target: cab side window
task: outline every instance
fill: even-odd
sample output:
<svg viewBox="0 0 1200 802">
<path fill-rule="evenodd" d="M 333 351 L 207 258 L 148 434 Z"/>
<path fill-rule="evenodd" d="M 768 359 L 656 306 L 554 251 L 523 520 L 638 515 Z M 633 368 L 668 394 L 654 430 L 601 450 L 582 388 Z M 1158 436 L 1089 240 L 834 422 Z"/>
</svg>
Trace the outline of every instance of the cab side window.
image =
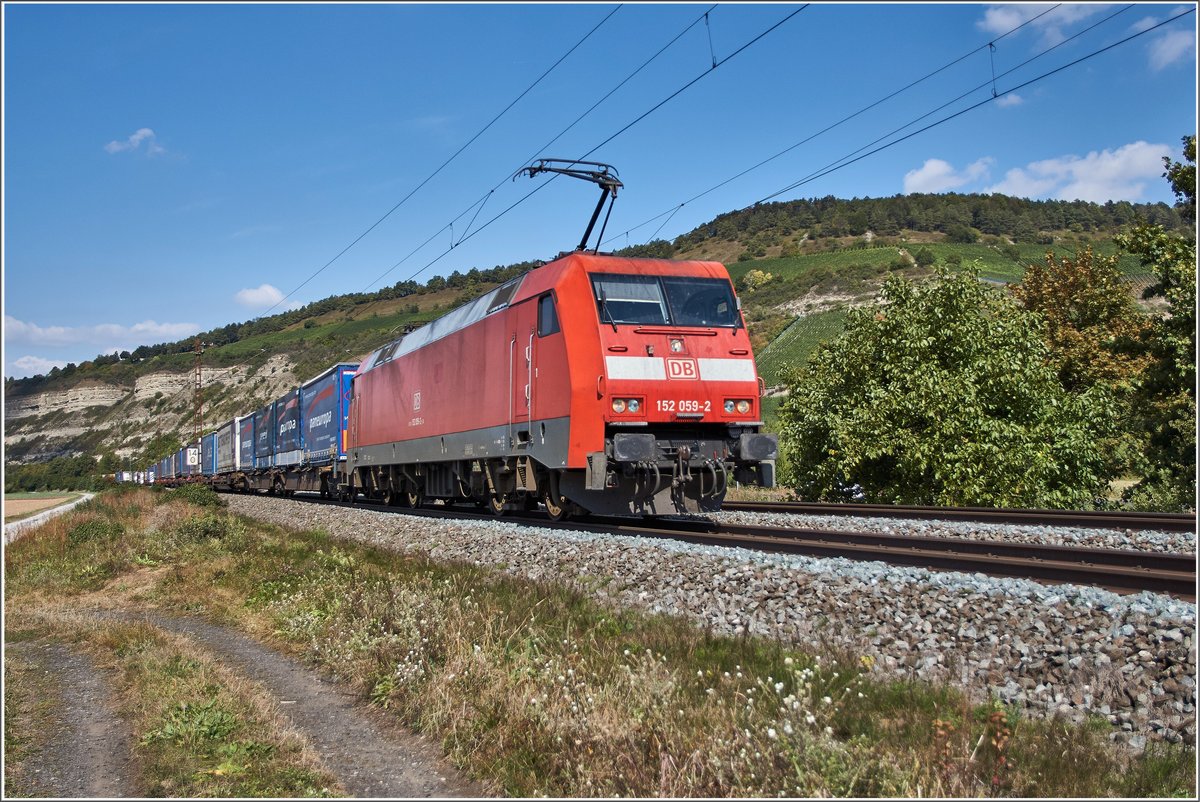
<svg viewBox="0 0 1200 802">
<path fill-rule="evenodd" d="M 560 331 L 559 322 L 552 294 L 547 293 L 539 298 L 538 305 L 538 336 L 542 337 L 554 334 Z"/>
</svg>

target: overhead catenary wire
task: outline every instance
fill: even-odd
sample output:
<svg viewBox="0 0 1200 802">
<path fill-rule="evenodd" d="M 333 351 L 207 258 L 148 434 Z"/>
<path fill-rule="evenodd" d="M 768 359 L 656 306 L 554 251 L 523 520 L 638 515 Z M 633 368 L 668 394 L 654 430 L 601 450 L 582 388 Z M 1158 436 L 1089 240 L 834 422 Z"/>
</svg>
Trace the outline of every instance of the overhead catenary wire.
<svg viewBox="0 0 1200 802">
<path fill-rule="evenodd" d="M 754 37 L 728 56 L 717 62 L 717 66 L 708 68 L 703 72 L 656 104 L 584 154 L 578 157 L 581 161 L 628 130 L 700 80 L 710 74 L 718 67 L 726 63 L 763 38 L 810 5 L 806 3 Z M 476 235 L 550 184 L 558 176 L 554 176 L 539 185 L 460 240 L 458 244 Z M 455 249 L 451 246 L 406 279 L 411 280 L 435 264 Z M 369 286 L 373 286 L 387 276 L 398 264 L 383 274 Z"/>
<path fill-rule="evenodd" d="M 1189 8 L 1179 14 L 1058 67 L 960 110 L 924 127 L 889 142 L 868 152 L 847 160 L 838 160 L 817 172 L 803 178 L 743 208 L 749 208 L 773 199 L 778 196 L 889 148 L 904 141 L 999 99 L 1120 46 L 1195 12 L 1196 8 Z"/>
<path fill-rule="evenodd" d="M 862 151 L 902 131 L 965 98 L 979 90 L 992 85 L 992 99 L 998 99 L 995 81 L 1016 71 L 1098 27 L 1135 6 L 1131 4 L 1119 9 L 1114 13 L 1083 29 L 1027 59 L 1019 64 L 964 92 L 948 101 L 877 138 L 817 171 L 823 174 L 831 167 L 856 155 Z M 815 172 L 804 178 L 816 176 Z"/>
<path fill-rule="evenodd" d="M 295 288 L 281 298 L 262 314 L 266 315 L 286 301 L 335 262 L 389 217 L 423 187 L 453 161 L 556 68 L 572 53 L 586 41 L 624 5 L 619 4 L 501 111 L 435 170 L 415 187 L 389 210 L 355 238 L 332 258 Z"/>
<path fill-rule="evenodd" d="M 1061 3 L 1055 5 L 1019 24 L 1002 34 L 935 69 L 923 76 L 888 94 L 759 162 L 678 204 L 622 232 L 613 235 L 607 242 L 611 242 L 659 219 L 668 214 L 672 217 L 683 207 L 713 192 L 783 156 L 801 146 L 897 96 L 950 68 L 982 50 L 1011 35 L 1060 7 Z M 664 221 L 650 238 L 654 238 L 666 223 Z"/>
<path fill-rule="evenodd" d="M 557 141 L 674 44 L 718 6 L 714 4 L 705 13 L 694 20 L 627 76 L 547 142 L 522 161 L 522 165 L 526 164 Z M 407 261 L 440 235 L 445 230 L 475 208 L 476 212 L 463 234 L 457 241 L 452 240 L 454 248 L 465 239 L 479 213 L 489 197 L 509 180 L 511 171 L 478 200 L 471 204 L 452 220 L 433 234 L 364 288 L 365 292 Z"/>
<path fill-rule="evenodd" d="M 997 92 L 991 96 L 973 105 L 958 111 L 924 127 L 888 143 L 867 153 L 865 153 L 847 161 L 845 160 L 847 157 L 834 162 L 817 172 L 803 178 L 747 206 L 741 208 L 743 209 L 752 207 L 768 201 L 791 190 L 829 174 L 837 170 L 875 154 L 931 129 L 939 126 L 956 118 L 996 100 L 1025 88 L 1029 86 L 1088 60 L 1154 31 L 1194 12 L 1195 8 L 1188 8 L 1182 12 L 1159 23 L 1144 29 L 1124 38 L 1085 55 L 1068 63 L 1048 71 L 1001 92 Z M 492 223 L 504 216 L 509 211 L 522 203 L 542 188 L 550 183 L 547 181 L 524 196 L 484 224 L 478 229 L 463 237 L 464 240 L 469 238 L 480 232 Z M 663 105 L 667 101 L 663 101 L 655 106 L 648 112 L 642 115 L 597 146 L 580 158 L 585 158 L 599 148 L 629 128 L 634 124 L 645 118 L 649 113 Z M 1009 74 L 1019 68 L 1044 55 L 1062 44 L 1065 44 L 1068 39 L 1034 56 L 1029 59 L 997 76 L 999 78 Z M 806 5 L 775 25 L 763 33 L 731 55 L 719 63 L 723 63 L 739 53 L 751 44 L 764 36 L 783 22 L 790 18 L 808 5 Z M 621 234 L 614 235 L 614 238 L 625 235 L 639 227 L 653 221 L 666 214 L 673 214 L 689 201 L 674 207 L 639 225 Z M 433 260 L 411 276 L 410 278 L 414 278 L 426 269 L 434 264 L 453 250 L 453 248 L 449 248 Z M 1071 37 L 1073 39 L 1122 12 L 1129 9 L 1129 5 L 1119 11 Z M 192 389 L 189 385 L 171 396 L 168 401 L 178 397 L 185 391 Z M 702 194 L 707 194 L 734 179 L 729 179 Z M 942 106 L 916 119 L 922 119 L 930 114 L 935 113 L 949 103 Z M 666 99 L 669 100 L 679 94 L 683 90 L 678 90 Z M 479 203 L 484 202 L 491 193 L 489 190 L 489 193 L 483 197 Z M 683 87 L 685 88 L 695 83 L 695 79 Z M 701 77 L 716 68 L 711 68 L 699 77 Z M 900 130 L 914 123 L 911 122 L 897 130 Z M 989 80 L 980 86 L 985 86 L 993 81 Z M 929 75 L 935 74 L 946 68 L 944 67 Z M 1004 34 L 1005 37 L 1017 29 Z M 1021 24 L 1023 25 L 1028 24 L 1032 19 Z M 741 173 L 733 178 L 739 177 L 745 173 Z M 977 52 L 980 48 L 976 48 L 972 53 Z M 475 207 L 474 203 L 468 210 Z M 872 105 L 877 105 L 881 100 Z M 980 87 L 976 87 L 973 91 L 975 91 Z M 998 38 L 991 41 L 998 41 Z M 956 99 L 961 99 L 964 95 Z M 764 162 L 756 166 L 761 166 Z M 950 101 L 951 104 L 956 101 Z M 957 60 L 961 62 L 961 58 Z M 890 97 L 897 93 L 893 93 Z M 852 152 L 857 153 L 858 151 Z"/>
<path fill-rule="evenodd" d="M 540 184 L 500 212 L 478 228 L 465 235 L 456 242 L 452 242 L 451 245 L 418 270 L 411 274 L 406 280 L 412 280 L 453 251 L 457 245 L 479 233 L 550 184 L 558 175 L 554 175 L 548 180 Z M 582 156 L 578 159 L 584 159 L 598 149 L 629 129 L 634 125 L 644 119 L 651 113 L 662 106 L 671 99 L 677 96 L 700 79 L 711 73 L 717 67 L 710 67 L 683 87 L 676 91 L 647 111 L 626 125 Z M 717 66 L 724 64 L 744 51 L 800 12 L 807 8 L 809 4 L 805 4 L 754 37 L 728 56 L 718 62 Z M 384 278 L 405 260 L 400 261 L 373 282 L 365 289 L 369 289 Z M 441 234 L 449 226 L 444 226 L 436 232 L 421 246 L 417 250 Z M 481 204 L 487 200 L 491 193 L 490 191 L 465 211 L 469 211 L 477 204 Z M 459 219 L 467 212 L 463 211 L 455 220 Z M 680 35 L 688 30 L 693 26 L 688 26 Z M 344 321 L 341 325 L 345 325 L 349 321 Z M 330 334 L 336 332 L 336 328 Z"/>
</svg>

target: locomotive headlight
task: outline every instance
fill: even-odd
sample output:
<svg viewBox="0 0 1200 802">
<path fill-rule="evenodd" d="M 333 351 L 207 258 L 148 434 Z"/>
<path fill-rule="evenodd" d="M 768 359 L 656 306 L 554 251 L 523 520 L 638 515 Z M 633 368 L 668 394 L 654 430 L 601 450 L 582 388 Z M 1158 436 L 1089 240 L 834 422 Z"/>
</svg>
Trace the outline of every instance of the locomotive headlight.
<svg viewBox="0 0 1200 802">
<path fill-rule="evenodd" d="M 635 414 L 639 412 L 640 408 L 640 399 L 635 398 L 628 400 L 627 408 L 630 413 Z"/>
<path fill-rule="evenodd" d="M 612 400 L 612 410 L 616 413 L 623 413 L 626 408 L 626 400 L 617 398 Z"/>
<path fill-rule="evenodd" d="M 745 414 L 749 412 L 751 406 L 749 400 L 738 400 L 736 403 L 736 409 L 739 414 Z"/>
<path fill-rule="evenodd" d="M 735 407 L 735 402 L 731 399 L 727 399 L 724 403 L 724 409 L 725 413 L 730 414 L 734 413 Z"/>
<path fill-rule="evenodd" d="M 671 338 L 670 343 L 670 351 L 674 353 L 682 352 L 683 348 L 683 343 L 682 339 Z"/>
</svg>

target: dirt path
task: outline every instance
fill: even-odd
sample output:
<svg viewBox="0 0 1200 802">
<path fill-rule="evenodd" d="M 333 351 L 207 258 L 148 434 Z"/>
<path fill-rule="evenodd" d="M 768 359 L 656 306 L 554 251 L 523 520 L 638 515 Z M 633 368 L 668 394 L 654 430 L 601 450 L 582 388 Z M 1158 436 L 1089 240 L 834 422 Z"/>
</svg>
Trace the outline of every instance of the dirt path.
<svg viewBox="0 0 1200 802">
<path fill-rule="evenodd" d="M 176 618 L 153 614 L 129 614 L 125 620 L 142 619 L 155 626 L 188 637 L 209 650 L 230 669 L 261 684 L 277 700 L 284 715 L 306 735 L 326 766 L 352 795 L 363 797 L 481 797 L 483 788 L 465 779 L 443 760 L 438 749 L 424 739 L 398 727 L 379 712 L 366 708 L 353 696 L 313 670 L 237 632 L 192 618 Z"/>
<path fill-rule="evenodd" d="M 6 644 L 6 650 L 19 656 L 37 671 L 49 674 L 48 682 L 38 683 L 58 693 L 47 719 L 42 722 L 49 730 L 38 751 L 26 760 L 26 780 L 33 796 L 114 798 L 139 795 L 131 729 L 115 713 L 108 679 L 87 656 L 53 640 Z"/>
</svg>

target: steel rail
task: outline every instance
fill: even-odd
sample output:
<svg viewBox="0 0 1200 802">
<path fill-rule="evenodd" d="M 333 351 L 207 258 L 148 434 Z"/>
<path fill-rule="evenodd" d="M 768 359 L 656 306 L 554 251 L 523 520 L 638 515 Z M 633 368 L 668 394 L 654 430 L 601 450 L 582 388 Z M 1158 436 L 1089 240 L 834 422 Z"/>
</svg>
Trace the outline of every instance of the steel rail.
<svg viewBox="0 0 1200 802">
<path fill-rule="evenodd" d="M 1100 528 L 1196 532 L 1197 518 L 1194 513 L 1163 513 L 1120 511 L 1094 511 L 968 507 L 931 507 L 904 505 L 804 502 L 730 502 L 722 504 L 722 511 L 759 512 L 874 517 L 917 518 L 921 519 Z"/>
<path fill-rule="evenodd" d="M 848 559 L 1042 581 L 1097 586 L 1121 593 L 1158 592 L 1195 602 L 1196 592 L 1196 555 L 1134 550 L 1123 550 L 932 537 L 783 527 L 732 525 L 701 519 L 676 518 L 638 519 L 599 516 L 557 524 L 536 513 L 516 514 L 499 519 L 488 513 L 455 506 L 435 506 L 415 509 L 368 505 L 370 509 L 436 519 L 507 521 L 530 526 L 632 536 L 673 539 L 696 544 L 741 548 L 822 558 L 840 557 Z M 364 502 L 332 502 L 345 507 L 364 506 Z M 295 499 L 319 502 L 318 498 Z"/>
</svg>

